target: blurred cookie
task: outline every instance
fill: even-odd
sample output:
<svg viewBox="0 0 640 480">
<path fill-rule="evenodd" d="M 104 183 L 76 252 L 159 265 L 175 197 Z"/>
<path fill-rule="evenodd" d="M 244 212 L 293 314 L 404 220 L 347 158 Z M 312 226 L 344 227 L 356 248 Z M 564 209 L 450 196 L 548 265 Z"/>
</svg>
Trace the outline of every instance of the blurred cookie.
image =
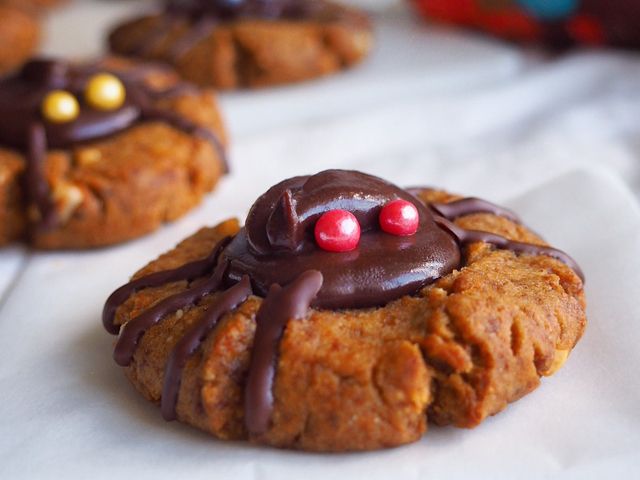
<svg viewBox="0 0 640 480">
<path fill-rule="evenodd" d="M 17 74 L 0 81 L 0 244 L 26 238 L 34 247 L 42 249 L 88 248 L 115 244 L 156 230 L 163 222 L 175 220 L 199 203 L 205 193 L 211 190 L 226 171 L 224 147 L 226 140 L 214 93 L 180 82 L 175 74 L 164 67 L 112 59 L 88 64 L 70 64 L 62 61 L 31 60 Z"/>
<path fill-rule="evenodd" d="M 40 36 L 40 28 L 36 19 L 22 10 L 11 6 L 5 6 L 0 3 L 0 76 L 20 66 L 24 61 L 30 57 L 37 47 Z"/>
<path fill-rule="evenodd" d="M 128 22 L 115 29 L 109 40 L 112 51 L 118 54 L 167 62 L 176 68 L 183 78 L 201 85 L 210 85 L 223 89 L 263 87 L 302 81 L 330 74 L 359 63 L 369 52 L 372 44 L 372 29 L 366 15 L 354 9 L 324 0 L 242 0 L 238 2 L 226 0 L 172 0 L 162 14 L 149 16 Z"/>
</svg>

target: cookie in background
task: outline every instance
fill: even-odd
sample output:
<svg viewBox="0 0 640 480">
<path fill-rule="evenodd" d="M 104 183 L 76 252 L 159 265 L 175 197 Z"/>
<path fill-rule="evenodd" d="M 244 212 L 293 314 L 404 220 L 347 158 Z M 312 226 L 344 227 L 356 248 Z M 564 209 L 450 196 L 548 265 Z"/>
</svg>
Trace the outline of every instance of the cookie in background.
<svg viewBox="0 0 640 480">
<path fill-rule="evenodd" d="M 205 193 L 212 190 L 227 168 L 225 157 L 226 136 L 213 91 L 182 82 L 169 67 L 111 58 L 90 63 L 74 64 L 62 60 L 40 59 L 31 60 L 17 73 L 0 81 L 0 245 L 23 239 L 38 249 L 73 249 L 98 247 L 119 243 L 156 230 L 164 222 L 175 220 L 199 203 Z"/>
<path fill-rule="evenodd" d="M 166 62 L 174 66 L 185 79 L 200 85 L 207 85 L 222 89 L 265 87 L 303 81 L 331 74 L 352 66 L 364 59 L 370 51 L 373 43 L 372 27 L 366 15 L 356 9 L 324 0 L 171 0 L 160 14 L 146 16 L 125 23 L 114 30 L 109 39 L 111 49 L 115 54 Z"/>
<path fill-rule="evenodd" d="M 0 2 L 0 76 L 9 72 L 17 68 L 27 59 L 33 54 L 38 45 L 40 38 L 40 25 L 36 17 L 20 8 L 13 6 L 4 4 Z"/>
</svg>

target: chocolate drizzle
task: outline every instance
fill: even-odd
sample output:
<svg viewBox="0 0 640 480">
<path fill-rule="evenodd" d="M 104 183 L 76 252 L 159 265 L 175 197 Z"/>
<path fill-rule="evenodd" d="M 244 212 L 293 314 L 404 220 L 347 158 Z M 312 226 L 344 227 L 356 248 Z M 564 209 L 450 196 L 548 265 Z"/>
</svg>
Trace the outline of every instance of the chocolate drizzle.
<svg viewBox="0 0 640 480">
<path fill-rule="evenodd" d="M 44 166 L 47 149 L 47 141 L 45 129 L 42 123 L 38 122 L 34 122 L 29 127 L 28 135 L 29 139 L 27 158 L 31 160 L 26 165 L 25 173 L 26 195 L 28 204 L 35 205 L 40 213 L 42 224 L 44 228 L 51 228 L 53 225 L 54 215 L 53 206 L 49 200 L 50 192 L 50 188 L 45 179 Z"/>
<path fill-rule="evenodd" d="M 140 290 L 147 288 L 156 287 L 179 281 L 185 281 L 190 282 L 203 277 L 214 269 L 217 264 L 220 253 L 231 242 L 231 237 L 225 237 L 216 245 L 212 251 L 206 258 L 196 261 L 188 263 L 176 269 L 161 271 L 141 277 L 128 283 L 114 291 L 107 300 L 103 310 L 102 319 L 104 328 L 110 333 L 115 334 L 119 333 L 119 326 L 114 324 L 115 315 L 117 308 L 129 298 L 133 294 Z"/>
<path fill-rule="evenodd" d="M 172 44 L 163 57 L 170 63 L 177 64 L 188 52 L 211 34 L 215 30 L 219 23 L 217 20 L 206 17 L 197 21 L 191 26 L 189 31 L 176 40 Z M 185 23 L 189 23 L 185 19 Z"/>
<path fill-rule="evenodd" d="M 546 255 L 561 261 L 569 266 L 584 283 L 585 279 L 583 272 L 575 261 L 565 253 L 557 249 L 520 242 L 512 241 L 498 235 L 487 232 L 463 229 L 445 218 L 436 218 L 436 222 L 451 233 L 457 240 L 460 245 L 467 245 L 473 243 L 482 242 L 490 244 L 500 249 L 509 250 L 515 253 L 520 253 L 532 255 Z"/>
<path fill-rule="evenodd" d="M 157 323 L 165 316 L 196 303 L 203 297 L 217 291 L 222 285 L 224 272 L 227 267 L 227 263 L 219 263 L 210 278 L 202 283 L 183 292 L 166 298 L 123 326 L 114 348 L 113 358 L 119 366 L 128 366 L 132 361 L 135 350 L 139 341 L 146 331 Z"/>
<path fill-rule="evenodd" d="M 130 55 L 142 57 L 147 57 L 151 55 L 155 49 L 159 48 L 168 38 L 172 30 L 182 25 L 184 19 L 167 16 L 161 16 L 158 21 L 149 32 L 146 33 L 144 41 L 139 45 L 135 46 L 128 52 Z"/>
<path fill-rule="evenodd" d="M 235 309 L 249 297 L 252 293 L 249 277 L 245 276 L 241 281 L 221 294 L 209 308 L 201 320 L 183 337 L 179 341 L 174 348 L 169 358 L 163 384 L 161 403 L 161 407 L 164 419 L 170 421 L 176 418 L 175 408 L 177 403 L 182 371 L 189 356 L 195 352 L 225 314 Z"/>
<path fill-rule="evenodd" d="M 116 134 L 142 122 L 160 121 L 186 133 L 199 136 L 213 144 L 224 163 L 225 153 L 221 141 L 213 131 L 200 126 L 173 112 L 155 108 L 152 101 L 173 94 L 176 90 L 172 89 L 166 92 L 154 91 L 144 84 L 144 79 L 135 74 L 136 69 L 130 71 L 114 71 L 104 67 L 101 63 L 74 66 L 60 61 L 44 60 L 33 60 L 25 65 L 19 74 L 0 81 L 0 144 L 26 152 L 27 165 L 25 175 L 26 199 L 39 210 L 41 228 L 52 228 L 56 222 L 54 206 L 50 194 L 50 189 L 45 179 L 44 168 L 48 148 L 65 149 L 87 142 L 101 139 Z M 84 100 L 84 90 L 91 77 L 100 72 L 108 72 L 118 77 L 125 86 L 127 96 L 124 104 L 117 110 L 107 111 L 91 108 Z M 79 116 L 74 120 L 64 123 L 53 123 L 43 118 L 40 112 L 41 104 L 48 93 L 59 88 L 76 96 L 81 106 Z M 138 67 L 143 70 L 149 73 L 145 67 Z"/>
<path fill-rule="evenodd" d="M 451 220 L 474 213 L 488 213 L 506 218 L 515 223 L 521 223 L 519 217 L 514 213 L 509 210 L 486 201 L 472 197 L 454 201 L 448 203 L 434 202 L 430 202 L 430 207 L 435 210 L 437 214 Z"/>
<path fill-rule="evenodd" d="M 277 354 L 284 329 L 289 321 L 297 320 L 305 317 L 311 303 L 323 285 L 323 276 L 319 271 L 311 270 L 301 274 L 289 285 L 282 287 L 276 284 L 272 285 L 256 316 L 256 331 L 249 372 L 245 392 L 245 424 L 248 430 L 255 434 L 261 434 L 268 430 L 273 404 L 272 388 L 277 364 Z"/>
<path fill-rule="evenodd" d="M 170 271 L 155 273 L 138 279 L 115 291 L 104 306 L 103 321 L 106 329 L 115 334 L 117 330 L 113 323 L 116 310 L 130 295 L 141 289 L 182 280 L 191 282 L 214 272 L 208 279 L 180 293 L 167 297 L 124 325 L 114 349 L 114 358 L 119 365 L 130 366 L 138 342 L 144 333 L 168 314 L 197 303 L 203 296 L 223 290 L 203 316 L 176 345 L 169 358 L 162 391 L 162 410 L 165 420 L 175 420 L 182 371 L 190 356 L 195 353 L 222 318 L 254 294 L 264 298 L 256 316 L 256 328 L 244 396 L 244 423 L 251 434 L 260 435 L 268 431 L 273 407 L 272 389 L 277 365 L 279 345 L 288 321 L 306 318 L 310 307 L 336 309 L 375 307 L 414 293 L 457 268 L 463 268 L 461 249 L 470 243 L 483 242 L 521 254 L 550 256 L 568 264 L 584 282 L 582 271 L 568 255 L 556 249 L 512 241 L 492 233 L 462 229 L 451 222 L 454 218 L 475 213 L 490 213 L 520 222 L 512 212 L 479 199 L 464 199 L 447 204 L 433 203 L 428 206 L 408 192 L 377 178 L 357 172 L 329 170 L 310 177 L 298 177 L 287 180 L 273 187 L 256 201 L 247 218 L 246 226 L 232 239 L 227 238 L 218 243 L 209 256 Z M 347 209 L 358 218 L 363 232 L 356 251 L 342 253 L 323 252 L 313 241 L 313 224 L 322 213 L 335 208 Z M 398 237 L 382 232 L 378 224 L 378 215 L 384 204 L 397 198 L 413 202 L 421 216 L 418 231 L 410 237 Z"/>
</svg>

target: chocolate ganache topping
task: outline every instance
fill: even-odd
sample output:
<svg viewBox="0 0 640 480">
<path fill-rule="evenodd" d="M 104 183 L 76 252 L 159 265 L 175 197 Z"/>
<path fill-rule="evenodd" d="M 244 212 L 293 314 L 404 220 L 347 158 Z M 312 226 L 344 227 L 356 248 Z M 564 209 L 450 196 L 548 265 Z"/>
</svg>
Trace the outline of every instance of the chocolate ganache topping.
<svg viewBox="0 0 640 480">
<path fill-rule="evenodd" d="M 254 204 L 248 215 L 245 229 L 238 234 L 221 257 L 229 262 L 229 279 L 235 282 L 244 275 L 250 274 L 256 293 L 265 296 L 271 284 L 287 285 L 303 272 L 309 270 L 320 270 L 325 278 L 321 289 L 311 305 L 320 308 L 363 308 L 383 305 L 404 295 L 413 294 L 423 286 L 453 271 L 460 263 L 460 252 L 454 239 L 437 225 L 428 207 L 407 192 L 378 178 L 357 172 L 329 170 L 310 177 L 299 177 L 287 180 L 273 187 Z M 354 250 L 339 253 L 326 251 L 319 248 L 314 238 L 314 225 L 322 214 L 338 208 L 353 213 L 362 228 L 362 236 L 358 245 Z M 380 228 L 378 218 L 384 205 L 399 199 L 412 202 L 418 210 L 420 219 L 418 230 L 412 236 L 395 236 L 384 233 Z"/>
<path fill-rule="evenodd" d="M 55 223 L 55 214 L 50 197 L 50 190 L 44 175 L 44 165 L 48 148 L 61 149 L 111 136 L 127 129 L 136 124 L 147 121 L 161 121 L 187 133 L 201 136 L 212 143 L 224 161 L 225 157 L 222 145 L 216 134 L 210 130 L 196 125 L 187 119 L 171 111 L 158 109 L 153 105 L 156 99 L 186 91 L 190 88 L 187 84 L 181 84 L 164 92 L 151 90 L 144 82 L 144 76 L 163 67 L 148 65 L 134 67 L 130 70 L 114 71 L 99 63 L 75 65 L 55 60 L 37 59 L 29 62 L 15 75 L 0 81 L 0 145 L 22 151 L 26 154 L 25 186 L 27 203 L 38 207 L 44 228 L 51 228 Z M 102 109 L 91 106 L 85 97 L 88 84 L 98 73 L 108 73 L 120 80 L 126 93 L 119 108 Z M 52 92 L 62 92 L 76 102 L 78 109 L 75 115 L 64 121 L 55 121 L 43 114 L 43 103 Z"/>
<path fill-rule="evenodd" d="M 217 294 L 216 298 L 201 318 L 175 346 L 169 357 L 162 390 L 161 407 L 165 420 L 175 419 L 182 372 L 190 355 L 195 353 L 222 317 L 236 308 L 252 294 L 265 298 L 256 315 L 256 329 L 244 393 L 244 422 L 250 434 L 259 435 L 268 431 L 273 407 L 272 388 L 277 366 L 279 344 L 288 322 L 307 317 L 309 308 L 346 309 L 378 307 L 407 295 L 415 294 L 423 287 L 463 266 L 462 249 L 469 243 L 485 242 L 516 253 L 551 256 L 569 265 L 584 282 L 584 277 L 577 264 L 566 254 L 556 249 L 518 242 L 486 232 L 462 229 L 452 222 L 456 218 L 475 213 L 490 213 L 520 223 L 514 213 L 482 200 L 469 198 L 447 203 L 425 204 L 414 195 L 376 177 L 353 171 L 329 170 L 313 176 L 295 177 L 273 187 L 257 200 L 249 212 L 245 227 L 233 238 L 227 237 L 221 240 L 207 257 L 168 271 L 159 272 L 138 278 L 115 291 L 107 301 L 103 313 L 103 324 L 110 333 L 119 333 L 115 318 L 117 309 L 136 291 L 174 282 L 204 279 L 180 293 L 167 297 L 122 326 L 114 350 L 114 358 L 120 366 L 131 366 L 137 345 L 144 333 L 168 315 L 197 304 L 205 295 Z M 356 247 L 346 252 L 325 251 L 314 240 L 314 231 L 323 215 L 337 211 L 353 215 L 363 231 Z M 379 220 L 384 207 L 399 202 L 408 202 L 416 208 L 420 221 L 412 234 L 390 234 L 382 230 Z"/>
</svg>

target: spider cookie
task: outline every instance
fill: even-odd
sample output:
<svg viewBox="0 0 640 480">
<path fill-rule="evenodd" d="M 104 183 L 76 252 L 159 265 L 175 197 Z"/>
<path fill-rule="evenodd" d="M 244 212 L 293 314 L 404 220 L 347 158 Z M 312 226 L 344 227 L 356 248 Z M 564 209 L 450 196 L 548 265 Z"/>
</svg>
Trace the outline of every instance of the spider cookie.
<svg viewBox="0 0 640 480">
<path fill-rule="evenodd" d="M 214 93 L 180 82 L 175 74 L 162 67 L 113 59 L 89 64 L 73 64 L 51 60 L 32 60 L 16 74 L 0 81 L 0 244 L 25 238 L 37 249 L 89 248 L 110 245 L 137 237 L 157 229 L 163 222 L 175 220 L 196 205 L 226 171 L 224 147 L 226 140 Z"/>
<path fill-rule="evenodd" d="M 373 176 L 353 171 L 328 170 L 313 176 L 291 178 L 269 189 L 252 207 L 242 229 L 234 219 L 209 229 L 205 228 L 138 272 L 131 282 L 115 291 L 104 306 L 103 323 L 108 332 L 119 335 L 112 354 L 131 382 L 148 400 L 160 405 L 165 420 L 176 419 L 224 439 L 243 439 L 279 447 L 318 451 L 354 451 L 396 446 L 418 440 L 430 422 L 471 429 L 531 391 L 563 365 L 586 326 L 582 273 L 571 257 L 546 245 L 507 210 L 477 199 L 456 197 L 432 190 L 404 190 Z"/>
<path fill-rule="evenodd" d="M 261 87 L 302 81 L 330 74 L 358 63 L 369 53 L 372 42 L 371 26 L 366 16 L 357 10 L 324 0 L 170 0 L 162 13 L 130 21 L 117 28 L 110 36 L 110 48 L 117 54 L 169 62 L 185 79 L 201 85 L 211 85 L 221 89 Z"/>
<path fill-rule="evenodd" d="M 30 57 L 37 47 L 40 36 L 40 28 L 36 19 L 22 10 L 13 6 L 5 5 L 0 2 L 0 77 L 8 72 L 17 68 Z"/>
</svg>

